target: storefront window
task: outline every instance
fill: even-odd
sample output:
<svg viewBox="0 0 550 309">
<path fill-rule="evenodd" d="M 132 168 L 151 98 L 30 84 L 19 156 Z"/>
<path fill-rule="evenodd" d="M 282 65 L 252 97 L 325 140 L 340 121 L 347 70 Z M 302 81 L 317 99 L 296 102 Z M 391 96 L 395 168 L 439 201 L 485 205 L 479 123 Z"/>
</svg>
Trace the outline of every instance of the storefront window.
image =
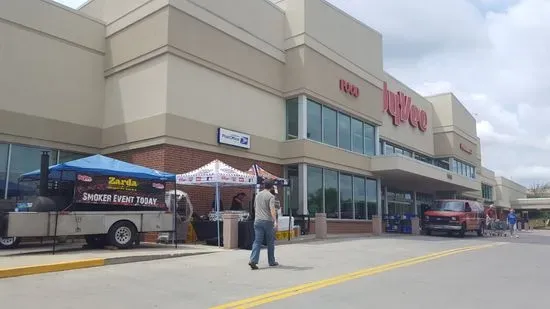
<svg viewBox="0 0 550 309">
<path fill-rule="evenodd" d="M 298 137 L 299 116 L 298 107 L 298 98 L 294 98 L 286 101 L 286 139 L 288 140 L 297 139 Z"/>
<path fill-rule="evenodd" d="M 353 219 L 354 212 L 353 209 L 353 197 L 352 176 L 350 175 L 340 173 L 340 178 L 340 219 Z"/>
<path fill-rule="evenodd" d="M 286 166 L 286 172 L 287 178 L 289 181 L 288 195 L 287 193 L 286 198 L 284 205 L 286 207 L 286 212 L 288 215 L 288 206 L 292 209 L 294 214 L 299 208 L 299 188 L 300 184 L 299 177 L 299 169 L 297 165 Z"/>
<path fill-rule="evenodd" d="M 367 219 L 366 194 L 366 185 L 365 178 L 361 177 L 353 176 L 353 193 L 355 213 L 355 219 Z"/>
<path fill-rule="evenodd" d="M 324 169 L 324 193 L 325 209 L 327 218 L 338 218 L 339 209 L 338 204 L 339 206 L 339 196 L 338 198 L 339 193 L 338 180 L 338 172 L 333 170 Z"/>
<path fill-rule="evenodd" d="M 430 158 L 426 156 L 421 154 L 415 153 L 415 159 L 416 159 L 423 162 L 430 164 L 433 164 L 433 160 Z"/>
<path fill-rule="evenodd" d="M 362 121 L 356 119 L 352 119 L 351 121 L 352 141 L 352 149 L 354 152 L 361 153 L 361 155 L 364 151 L 364 135 L 363 122 L 360 122 Z"/>
<path fill-rule="evenodd" d="M 57 163 L 57 151 L 49 149 L 43 149 L 17 145 L 13 145 L 12 148 L 10 166 L 8 190 L 8 198 L 15 198 L 20 195 L 32 195 L 36 193 L 36 183 L 20 183 L 18 187 L 18 179 L 22 174 L 36 170 L 40 168 L 41 155 L 43 151 L 48 151 L 50 155 L 50 160 L 49 165 L 53 165 Z"/>
<path fill-rule="evenodd" d="M 436 159 L 435 161 L 435 165 L 446 170 L 449 170 L 449 164 L 448 159 Z"/>
<path fill-rule="evenodd" d="M 378 204 L 377 202 L 378 198 L 378 194 L 377 181 L 372 179 L 367 179 L 366 183 L 367 187 L 367 201 L 368 215 L 368 219 L 371 220 L 373 215 L 378 215 Z"/>
<path fill-rule="evenodd" d="M 375 132 L 374 127 L 368 124 L 364 123 L 364 139 L 365 149 L 364 153 L 367 155 L 371 155 L 371 156 L 375 155 Z"/>
<path fill-rule="evenodd" d="M 322 142 L 321 116 L 322 112 L 321 105 L 310 100 L 308 100 L 307 107 L 307 138 L 315 141 Z"/>
<path fill-rule="evenodd" d="M 486 200 L 492 201 L 493 199 L 493 190 L 492 186 L 485 184 L 482 183 L 482 197 Z"/>
<path fill-rule="evenodd" d="M 330 145 L 337 147 L 338 146 L 337 139 L 337 112 L 334 110 L 323 105 L 322 111 L 323 115 L 323 142 Z"/>
<path fill-rule="evenodd" d="M 351 150 L 351 118 L 345 114 L 339 113 L 338 117 L 339 139 L 339 147 L 347 150 Z"/>
<path fill-rule="evenodd" d="M 307 166 L 307 193 L 308 207 L 308 211 L 310 215 L 314 215 L 318 212 L 323 212 L 323 172 L 321 168 L 311 166 Z"/>
<path fill-rule="evenodd" d="M 393 155 L 394 153 L 394 147 L 391 145 L 386 143 L 385 145 L 384 152 L 385 155 Z"/>
<path fill-rule="evenodd" d="M 411 215 L 415 213 L 413 201 L 412 192 L 401 191 L 397 190 L 388 190 L 387 194 L 388 214 L 391 215 Z"/>
<path fill-rule="evenodd" d="M 58 163 L 63 163 L 68 162 L 90 156 L 89 154 L 78 153 L 62 151 L 59 151 L 59 156 Z"/>
<path fill-rule="evenodd" d="M 6 184 L 7 170 L 8 157 L 9 145 L 7 144 L 0 144 L 0 199 L 4 199 L 5 195 Z"/>
</svg>

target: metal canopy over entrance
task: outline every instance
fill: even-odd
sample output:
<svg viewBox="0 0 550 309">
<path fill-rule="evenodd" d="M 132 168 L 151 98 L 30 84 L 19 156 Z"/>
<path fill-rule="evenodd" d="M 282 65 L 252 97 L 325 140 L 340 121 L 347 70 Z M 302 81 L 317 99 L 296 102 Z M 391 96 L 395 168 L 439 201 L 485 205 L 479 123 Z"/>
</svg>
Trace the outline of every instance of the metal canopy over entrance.
<svg viewBox="0 0 550 309">
<path fill-rule="evenodd" d="M 384 186 L 395 187 L 410 191 L 429 192 L 434 193 L 438 191 L 454 191 L 458 193 L 463 192 L 480 191 L 480 186 L 478 181 L 458 175 L 444 169 L 424 163 L 414 159 L 401 156 L 382 156 L 371 159 L 371 168 L 372 172 L 381 178 Z"/>
</svg>

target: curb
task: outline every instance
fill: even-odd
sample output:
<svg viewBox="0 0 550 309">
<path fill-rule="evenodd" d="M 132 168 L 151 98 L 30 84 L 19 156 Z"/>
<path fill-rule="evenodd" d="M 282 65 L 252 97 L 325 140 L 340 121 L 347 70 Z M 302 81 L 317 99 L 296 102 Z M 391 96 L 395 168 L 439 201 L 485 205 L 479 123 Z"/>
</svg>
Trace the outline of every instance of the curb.
<svg viewBox="0 0 550 309">
<path fill-rule="evenodd" d="M 0 279 L 47 273 L 89 268 L 98 267 L 121 264 L 142 262 L 155 260 L 175 258 L 190 256 L 202 255 L 215 253 L 218 251 L 213 251 L 209 252 L 179 253 L 159 254 L 155 255 L 133 256 L 106 258 L 88 259 L 84 260 L 63 262 L 50 264 L 35 265 L 0 269 Z"/>
</svg>

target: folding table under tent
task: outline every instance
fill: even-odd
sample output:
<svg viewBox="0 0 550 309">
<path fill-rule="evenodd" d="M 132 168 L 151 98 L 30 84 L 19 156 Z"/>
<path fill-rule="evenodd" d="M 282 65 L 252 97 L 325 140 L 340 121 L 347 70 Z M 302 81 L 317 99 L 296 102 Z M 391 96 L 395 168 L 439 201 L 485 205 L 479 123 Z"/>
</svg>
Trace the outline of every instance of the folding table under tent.
<svg viewBox="0 0 550 309">
<path fill-rule="evenodd" d="M 185 173 L 176 175 L 176 184 L 181 185 L 215 187 L 215 193 L 216 216 L 217 224 L 217 228 L 218 248 L 220 245 L 220 237 L 219 210 L 220 187 L 254 187 L 257 183 L 257 177 L 247 172 L 236 169 L 217 159 L 195 170 Z"/>
</svg>

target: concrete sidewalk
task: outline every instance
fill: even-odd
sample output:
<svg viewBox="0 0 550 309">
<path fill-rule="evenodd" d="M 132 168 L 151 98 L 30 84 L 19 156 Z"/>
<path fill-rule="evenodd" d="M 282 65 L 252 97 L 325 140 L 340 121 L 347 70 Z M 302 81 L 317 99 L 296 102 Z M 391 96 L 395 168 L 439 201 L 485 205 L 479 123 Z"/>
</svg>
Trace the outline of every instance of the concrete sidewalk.
<svg viewBox="0 0 550 309">
<path fill-rule="evenodd" d="M 137 248 L 126 250 L 92 249 L 82 249 L 84 242 L 69 242 L 57 245 L 55 254 L 52 254 L 52 245 L 48 244 L 31 246 L 24 248 L 0 251 L 0 279 L 35 274 L 104 266 L 118 264 L 139 262 L 162 259 L 214 253 L 228 250 L 212 246 L 189 244 L 178 245 L 178 249 L 171 245 L 163 245 L 148 243 L 143 243 Z M 347 240 L 360 239 L 373 236 L 368 234 L 340 234 L 336 235 L 328 235 L 326 239 L 316 239 L 314 235 L 305 235 L 289 240 L 277 240 L 277 246 L 293 244 L 310 243 L 329 243 Z"/>
<path fill-rule="evenodd" d="M 43 246 L 36 248 L 32 248 L 16 250 L 6 250 L 1 252 L 0 257 L 0 278 L 4 278 L 20 276 L 85 268 L 146 261 L 214 253 L 224 251 L 224 249 L 216 247 L 199 245 L 192 245 L 188 244 L 180 245 L 176 248 L 172 245 L 143 244 L 137 248 L 126 250 L 92 249 L 82 249 L 82 244 L 68 244 L 59 246 L 54 254 L 52 254 L 52 248 Z"/>
</svg>

